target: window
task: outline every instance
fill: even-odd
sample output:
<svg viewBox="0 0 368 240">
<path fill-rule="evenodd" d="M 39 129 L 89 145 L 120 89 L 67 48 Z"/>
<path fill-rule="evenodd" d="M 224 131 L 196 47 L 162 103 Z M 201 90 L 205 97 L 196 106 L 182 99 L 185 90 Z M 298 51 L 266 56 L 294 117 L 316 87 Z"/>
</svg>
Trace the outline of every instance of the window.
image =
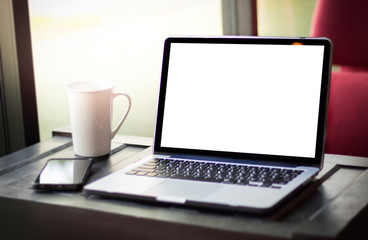
<svg viewBox="0 0 368 240">
<path fill-rule="evenodd" d="M 147 136 L 153 136 L 156 110 L 156 103 L 160 78 L 163 44 L 165 38 L 170 35 L 223 35 L 221 0 L 61 0 L 29 0 L 32 43 L 37 99 L 38 114 L 41 140 L 50 137 L 52 129 L 69 124 L 66 88 L 67 83 L 80 80 L 108 80 L 114 82 L 116 91 L 123 91 L 131 95 L 133 102 L 132 109 L 126 121 L 120 130 L 120 134 Z M 119 118 L 121 107 L 116 107 L 115 112 L 115 121 Z M 123 104 L 118 102 L 116 106 Z"/>
<path fill-rule="evenodd" d="M 305 37 L 309 36 L 310 31 L 310 27 L 316 0 L 257 0 L 257 10 L 258 32 L 258 36 L 292 36 Z"/>
</svg>

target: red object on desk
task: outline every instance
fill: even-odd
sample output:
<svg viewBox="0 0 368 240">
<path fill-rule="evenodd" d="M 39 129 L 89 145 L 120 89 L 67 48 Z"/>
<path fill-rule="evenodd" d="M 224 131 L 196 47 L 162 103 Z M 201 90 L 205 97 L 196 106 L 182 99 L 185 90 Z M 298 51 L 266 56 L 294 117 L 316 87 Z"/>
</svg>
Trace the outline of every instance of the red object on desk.
<svg viewBox="0 0 368 240">
<path fill-rule="evenodd" d="M 368 1 L 364 0 L 355 0 L 351 1 L 341 0 L 320 0 L 317 2 L 312 25 L 311 36 L 316 37 L 327 37 L 331 39 L 333 43 L 333 64 L 339 65 L 340 69 L 336 72 L 332 72 L 331 80 L 330 101 L 328 115 L 328 120 L 326 144 L 326 153 L 360 156 L 368 157 L 368 16 L 367 12 L 368 6 Z"/>
</svg>

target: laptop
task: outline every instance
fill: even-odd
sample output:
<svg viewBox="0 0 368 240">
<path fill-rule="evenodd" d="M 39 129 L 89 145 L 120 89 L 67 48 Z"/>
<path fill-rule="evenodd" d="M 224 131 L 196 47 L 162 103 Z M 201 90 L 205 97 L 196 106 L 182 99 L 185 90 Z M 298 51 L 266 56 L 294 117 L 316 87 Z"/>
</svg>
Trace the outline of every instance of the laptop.
<svg viewBox="0 0 368 240">
<path fill-rule="evenodd" d="M 323 38 L 272 38 L 250 37 L 173 37 L 166 39 L 164 46 L 162 70 L 153 150 L 153 154 L 107 176 L 85 186 L 84 190 L 88 193 L 136 200 L 206 208 L 263 213 L 272 211 L 314 178 L 323 166 L 324 147 L 329 90 L 332 46 L 330 40 Z"/>
</svg>

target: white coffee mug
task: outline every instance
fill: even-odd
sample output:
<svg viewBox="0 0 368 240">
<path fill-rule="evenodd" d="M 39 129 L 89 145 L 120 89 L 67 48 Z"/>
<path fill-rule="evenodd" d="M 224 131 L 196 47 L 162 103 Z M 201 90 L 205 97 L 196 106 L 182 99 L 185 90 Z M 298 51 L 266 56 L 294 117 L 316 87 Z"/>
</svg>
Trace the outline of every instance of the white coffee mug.
<svg viewBox="0 0 368 240">
<path fill-rule="evenodd" d="M 113 93 L 114 84 L 112 82 L 104 81 L 81 81 L 72 83 L 67 86 L 69 103 L 70 118 L 71 122 L 72 136 L 74 152 L 76 155 L 88 157 L 94 157 L 106 155 L 110 153 L 111 144 L 111 140 L 116 134 L 126 118 L 131 108 L 131 99 L 129 95 L 119 92 Z M 126 111 L 115 128 L 112 131 L 113 99 L 117 96 L 125 96 L 128 100 L 128 106 Z"/>
</svg>

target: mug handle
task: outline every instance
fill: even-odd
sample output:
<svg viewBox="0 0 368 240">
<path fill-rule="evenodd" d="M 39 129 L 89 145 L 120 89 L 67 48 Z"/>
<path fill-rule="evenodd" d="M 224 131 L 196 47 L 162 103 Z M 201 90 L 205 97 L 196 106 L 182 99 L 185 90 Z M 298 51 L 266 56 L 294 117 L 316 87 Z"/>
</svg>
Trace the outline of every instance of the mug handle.
<svg viewBox="0 0 368 240">
<path fill-rule="evenodd" d="M 125 113 L 115 128 L 112 132 L 111 137 L 111 139 L 114 138 L 121 126 L 125 120 L 131 108 L 131 99 L 129 95 L 124 93 L 118 92 L 116 93 L 112 93 L 112 99 L 120 95 L 125 96 L 128 100 L 128 107 Z"/>
</svg>

